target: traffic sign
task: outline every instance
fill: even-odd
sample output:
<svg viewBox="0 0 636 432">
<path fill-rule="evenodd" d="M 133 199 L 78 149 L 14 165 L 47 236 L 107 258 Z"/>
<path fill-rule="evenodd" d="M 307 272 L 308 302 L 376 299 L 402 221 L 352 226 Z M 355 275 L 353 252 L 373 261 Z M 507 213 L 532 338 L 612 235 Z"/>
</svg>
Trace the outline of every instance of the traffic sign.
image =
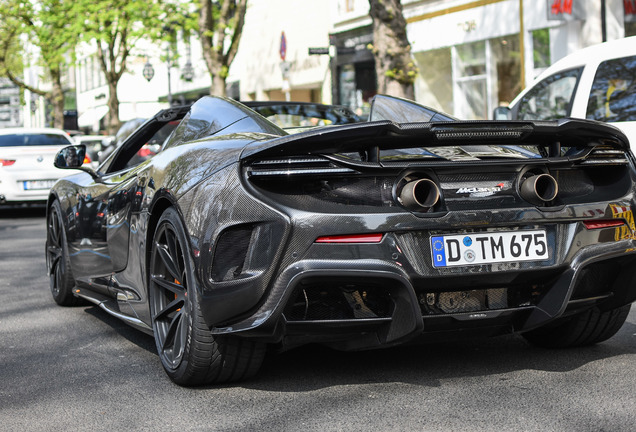
<svg viewBox="0 0 636 432">
<path fill-rule="evenodd" d="M 328 55 L 329 53 L 329 47 L 315 47 L 313 48 L 308 48 L 308 54 L 311 55 Z"/>
<path fill-rule="evenodd" d="M 287 44 L 286 39 L 284 31 L 281 33 L 280 46 L 280 52 L 279 50 L 281 60 L 284 61 L 286 60 Z"/>
</svg>

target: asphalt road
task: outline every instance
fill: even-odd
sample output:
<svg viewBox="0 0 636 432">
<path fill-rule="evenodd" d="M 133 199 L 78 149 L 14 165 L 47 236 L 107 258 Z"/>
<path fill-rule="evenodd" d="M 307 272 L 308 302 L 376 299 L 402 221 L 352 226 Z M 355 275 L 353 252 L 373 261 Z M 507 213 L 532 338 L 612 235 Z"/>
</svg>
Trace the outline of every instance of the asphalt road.
<svg viewBox="0 0 636 432">
<path fill-rule="evenodd" d="M 532 347 L 521 338 L 513 336 L 479 341 L 439 344 L 357 353 L 341 353 L 318 347 L 308 347 L 269 356 L 257 379 L 236 385 L 190 389 L 174 386 L 161 369 L 152 338 L 131 328 L 95 307 L 64 308 L 56 306 L 50 295 L 44 257 L 45 222 L 43 209 L 0 209 L 0 431 L 407 431 L 636 431 L 636 306 L 618 334 L 607 342 L 583 349 L 551 351 Z"/>
</svg>

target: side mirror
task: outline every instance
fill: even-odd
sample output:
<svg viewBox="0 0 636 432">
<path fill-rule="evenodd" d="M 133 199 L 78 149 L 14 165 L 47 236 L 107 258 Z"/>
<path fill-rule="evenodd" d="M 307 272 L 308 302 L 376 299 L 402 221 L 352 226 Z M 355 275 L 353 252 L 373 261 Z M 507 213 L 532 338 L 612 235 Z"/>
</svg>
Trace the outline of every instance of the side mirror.
<svg viewBox="0 0 636 432">
<path fill-rule="evenodd" d="M 57 154 L 54 161 L 54 166 L 58 168 L 65 169 L 78 169 L 83 165 L 86 154 L 86 146 L 82 144 L 79 145 L 74 145 L 65 147 L 60 150 Z"/>
<path fill-rule="evenodd" d="M 500 106 L 496 108 L 495 108 L 493 112 L 493 119 L 496 120 L 511 120 L 512 118 L 512 114 L 510 108 L 505 106 Z"/>
<path fill-rule="evenodd" d="M 100 178 L 94 170 L 88 167 L 82 166 L 84 162 L 86 154 L 86 147 L 83 143 L 79 145 L 73 145 L 62 148 L 55 157 L 54 166 L 61 169 L 77 169 L 86 172 L 94 179 L 99 182 L 101 182 Z"/>
</svg>

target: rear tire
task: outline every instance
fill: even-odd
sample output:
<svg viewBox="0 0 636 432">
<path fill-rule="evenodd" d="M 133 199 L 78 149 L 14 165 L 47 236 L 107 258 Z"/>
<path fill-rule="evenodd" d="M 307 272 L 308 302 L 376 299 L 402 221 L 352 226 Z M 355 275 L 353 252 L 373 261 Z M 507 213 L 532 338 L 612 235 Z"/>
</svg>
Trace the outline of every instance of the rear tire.
<svg viewBox="0 0 636 432">
<path fill-rule="evenodd" d="M 53 298 L 58 305 L 65 306 L 73 306 L 85 304 L 83 300 L 75 296 L 73 292 L 75 284 L 72 272 L 68 251 L 67 240 L 62 217 L 62 212 L 59 201 L 55 200 L 48 212 L 47 225 L 47 236 L 45 248 L 46 256 L 46 261 L 50 282 L 50 287 Z"/>
<path fill-rule="evenodd" d="M 177 384 L 185 386 L 193 386 L 242 380 L 255 375 L 259 369 L 265 354 L 265 345 L 245 338 L 213 335 L 203 319 L 199 301 L 194 268 L 186 235 L 178 214 L 175 209 L 169 208 L 160 218 L 153 240 L 150 265 L 149 299 L 155 340 L 161 363 L 169 377 Z"/>
<path fill-rule="evenodd" d="M 590 345 L 604 341 L 615 335 L 625 322 L 630 310 L 631 304 L 629 304 L 618 308 L 606 311 L 602 311 L 595 307 L 570 317 L 564 318 L 553 324 L 524 333 L 523 335 L 530 343 L 540 346 L 550 348 L 565 348 Z"/>
</svg>

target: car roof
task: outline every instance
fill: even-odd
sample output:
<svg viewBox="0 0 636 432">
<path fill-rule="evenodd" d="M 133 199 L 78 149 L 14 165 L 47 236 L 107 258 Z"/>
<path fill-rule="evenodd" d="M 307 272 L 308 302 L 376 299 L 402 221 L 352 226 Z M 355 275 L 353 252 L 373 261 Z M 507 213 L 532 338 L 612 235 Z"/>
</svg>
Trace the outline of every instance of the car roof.
<svg viewBox="0 0 636 432">
<path fill-rule="evenodd" d="M 536 84 L 548 77 L 558 72 L 580 67 L 592 68 L 596 70 L 597 66 L 602 62 L 610 59 L 636 55 L 636 36 L 624 38 L 587 47 L 574 52 L 556 62 L 541 73 L 512 100 L 509 106 L 514 107 L 530 91 L 534 88 Z"/>
<path fill-rule="evenodd" d="M 69 137 L 69 135 L 64 131 L 60 129 L 54 128 L 33 128 L 17 127 L 15 128 L 8 128 L 0 129 L 0 135 L 23 134 L 52 134 L 63 135 Z"/>
<path fill-rule="evenodd" d="M 569 69 L 580 66 L 599 63 L 609 59 L 625 57 L 632 55 L 636 55 L 636 36 L 632 36 L 583 48 L 559 60 L 549 67 L 537 77 L 535 82 L 557 71 Z"/>
</svg>

